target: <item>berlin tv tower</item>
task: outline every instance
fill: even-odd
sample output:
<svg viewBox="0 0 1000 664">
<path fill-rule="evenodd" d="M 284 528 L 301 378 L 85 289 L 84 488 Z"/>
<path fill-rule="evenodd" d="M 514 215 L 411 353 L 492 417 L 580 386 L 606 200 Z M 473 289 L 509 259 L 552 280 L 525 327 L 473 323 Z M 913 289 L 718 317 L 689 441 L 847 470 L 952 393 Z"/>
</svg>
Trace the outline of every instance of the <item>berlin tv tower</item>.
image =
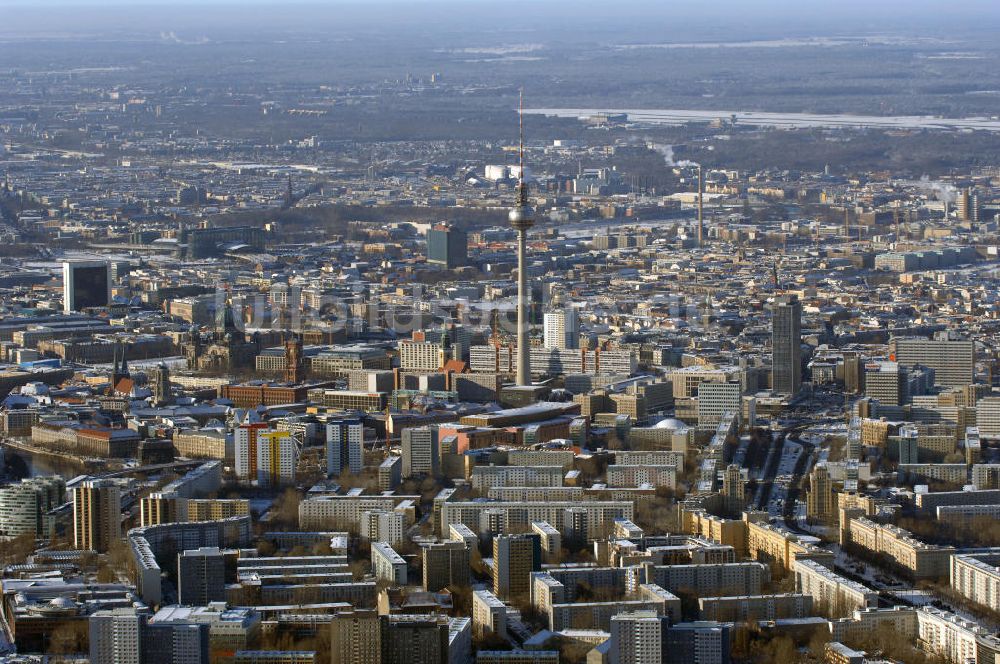
<svg viewBox="0 0 1000 664">
<path fill-rule="evenodd" d="M 525 180 L 523 114 L 523 89 L 519 97 L 519 173 L 516 205 L 509 211 L 509 220 L 513 229 L 517 231 L 518 284 L 517 305 L 517 354 L 516 385 L 521 386 L 531 385 L 530 357 L 528 335 L 529 328 L 528 317 L 528 296 L 526 272 L 526 244 L 527 232 L 534 225 L 533 211 L 528 204 L 527 189 Z"/>
</svg>

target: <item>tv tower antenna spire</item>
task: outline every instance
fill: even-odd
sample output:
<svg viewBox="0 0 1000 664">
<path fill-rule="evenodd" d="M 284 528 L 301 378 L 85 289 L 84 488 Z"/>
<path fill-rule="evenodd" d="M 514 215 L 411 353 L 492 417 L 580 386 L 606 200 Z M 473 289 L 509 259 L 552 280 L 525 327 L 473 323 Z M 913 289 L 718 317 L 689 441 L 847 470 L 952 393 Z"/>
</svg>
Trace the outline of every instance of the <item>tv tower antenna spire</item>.
<svg viewBox="0 0 1000 664">
<path fill-rule="evenodd" d="M 524 135 L 523 112 L 523 87 L 519 92 L 519 105 L 518 109 L 519 131 L 519 142 L 518 159 L 519 167 L 518 190 L 518 205 L 523 208 L 527 206 L 527 194 L 525 186 L 524 169 Z"/>
</svg>

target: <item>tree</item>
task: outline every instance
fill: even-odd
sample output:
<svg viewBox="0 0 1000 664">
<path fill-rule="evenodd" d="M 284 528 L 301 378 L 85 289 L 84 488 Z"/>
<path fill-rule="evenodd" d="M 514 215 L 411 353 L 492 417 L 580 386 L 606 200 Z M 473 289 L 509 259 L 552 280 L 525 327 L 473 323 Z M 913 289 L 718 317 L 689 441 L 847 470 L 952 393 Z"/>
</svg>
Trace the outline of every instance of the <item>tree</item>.
<svg viewBox="0 0 1000 664">
<path fill-rule="evenodd" d="M 885 658 L 916 664 L 928 664 L 947 661 L 939 656 L 923 652 L 916 647 L 913 639 L 907 635 L 898 631 L 891 623 L 882 623 L 873 630 L 860 635 L 856 641 L 847 643 L 852 647 L 875 653 L 881 653 Z"/>
<path fill-rule="evenodd" d="M 135 578 L 136 568 L 134 559 L 131 548 L 125 539 L 119 539 L 110 545 L 107 555 L 108 564 L 117 577 L 122 577 Z"/>
<path fill-rule="evenodd" d="M 831 636 L 828 630 L 820 628 L 814 631 L 812 636 L 809 641 L 808 648 L 811 653 L 824 653 L 827 645 L 831 640 Z"/>
<path fill-rule="evenodd" d="M 681 531 L 677 518 L 677 513 L 675 505 L 672 500 L 666 497 L 662 498 L 655 498 L 636 501 L 634 515 L 636 524 L 651 534 L 674 533 Z"/>
<path fill-rule="evenodd" d="M 478 546 L 473 546 L 470 550 L 470 569 L 477 578 L 490 578 L 490 571 L 488 570 L 483 562 L 483 556 Z"/>
<path fill-rule="evenodd" d="M 475 651 L 486 650 L 493 650 L 508 651 L 512 649 L 511 643 L 494 632 L 487 632 L 478 637 L 474 637 L 473 644 Z"/>
<path fill-rule="evenodd" d="M 88 640 L 87 621 L 83 620 L 63 623 L 54 628 L 49 636 L 48 655 L 64 655 L 84 652 Z"/>
<path fill-rule="evenodd" d="M 363 560 L 354 560 L 349 563 L 349 568 L 355 580 L 360 581 L 361 580 L 370 573 L 371 567 L 370 561 L 361 559 Z"/>
<path fill-rule="evenodd" d="M 36 542 L 34 534 L 30 533 L 25 533 L 5 542 L 0 549 L 0 560 L 4 565 L 19 564 L 23 564 L 27 559 L 35 550 Z"/>
<path fill-rule="evenodd" d="M 796 662 L 800 660 L 800 654 L 796 648 L 792 639 L 787 636 L 780 635 L 769 639 L 754 642 L 751 648 L 751 661 L 764 662 Z"/>
<path fill-rule="evenodd" d="M 452 599 L 453 613 L 458 616 L 472 616 L 472 588 L 468 585 L 453 585 L 448 586 L 447 590 L 451 593 Z"/>
<path fill-rule="evenodd" d="M 272 507 L 271 524 L 275 527 L 284 530 L 289 530 L 298 527 L 298 516 L 299 505 L 301 501 L 301 497 L 297 489 L 289 487 L 276 499 Z"/>
<path fill-rule="evenodd" d="M 558 640 L 559 661 L 564 664 L 581 664 L 586 661 L 587 654 L 593 647 L 589 644 L 584 644 L 580 642 L 560 637 Z"/>
</svg>

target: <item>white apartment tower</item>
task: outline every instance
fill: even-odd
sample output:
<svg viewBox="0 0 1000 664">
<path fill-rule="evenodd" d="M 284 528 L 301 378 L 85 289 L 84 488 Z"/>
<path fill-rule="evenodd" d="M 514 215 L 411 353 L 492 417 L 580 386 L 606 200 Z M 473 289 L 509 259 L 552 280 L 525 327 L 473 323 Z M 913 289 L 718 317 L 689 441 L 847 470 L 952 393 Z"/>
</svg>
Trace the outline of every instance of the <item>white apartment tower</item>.
<svg viewBox="0 0 1000 664">
<path fill-rule="evenodd" d="M 665 620 L 654 611 L 637 611 L 622 613 L 612 617 L 610 629 L 611 641 L 608 656 L 608 664 L 661 664 L 663 660 L 662 655 L 662 645 Z"/>
<path fill-rule="evenodd" d="M 544 313 L 544 346 L 548 348 L 571 349 L 578 348 L 580 331 L 578 314 L 575 308 L 565 307 L 558 310 Z"/>
<path fill-rule="evenodd" d="M 338 477 L 345 468 L 353 474 L 361 473 L 364 465 L 363 452 L 363 425 L 361 420 L 333 420 L 326 425 L 326 437 L 327 477 Z"/>
</svg>

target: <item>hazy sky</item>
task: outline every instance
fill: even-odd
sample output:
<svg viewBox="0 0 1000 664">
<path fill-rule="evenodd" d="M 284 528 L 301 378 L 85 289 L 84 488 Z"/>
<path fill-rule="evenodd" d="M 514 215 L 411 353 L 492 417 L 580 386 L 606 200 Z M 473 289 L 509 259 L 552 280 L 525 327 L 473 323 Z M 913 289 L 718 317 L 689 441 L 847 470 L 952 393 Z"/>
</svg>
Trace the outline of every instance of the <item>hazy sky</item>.
<svg viewBox="0 0 1000 664">
<path fill-rule="evenodd" d="M 237 30 L 249 27 L 268 29 L 318 29 L 347 22 L 383 27 L 392 24 L 402 27 L 448 25 L 453 28 L 468 27 L 520 26 L 535 29 L 588 23 L 627 37 L 635 29 L 662 26 L 664 41 L 692 38 L 679 28 L 682 23 L 694 28 L 735 30 L 734 39 L 743 28 L 778 34 L 830 34 L 840 30 L 853 33 L 919 33 L 944 37 L 959 28 L 988 34 L 1000 27 L 1000 0 L 711 0 L 699 3 L 688 0 L 429 0 L 0 0 L 7 16 L 0 16 L 0 33 L 26 35 L 46 31 L 92 29 L 174 29 Z"/>
<path fill-rule="evenodd" d="M 997 13 L 997 0 L 841 0 L 834 2 L 827 0 L 714 0 L 708 4 L 692 3 L 687 0 L 625 0 L 610 4 L 600 0 L 592 3 L 582 0 L 503 0 L 502 4 L 507 7 L 521 6 L 534 7 L 541 5 L 566 4 L 582 9 L 592 5 L 588 10 L 603 7 L 621 8 L 629 6 L 643 6 L 694 14 L 701 12 L 722 10 L 743 13 L 755 13 L 761 11 L 787 11 L 800 14 L 816 14 L 818 18 L 827 13 L 841 13 L 845 10 L 878 13 L 898 12 L 902 16 L 916 12 L 930 12 L 937 11 L 954 16 L 966 12 L 991 10 L 991 14 Z M 483 5 L 497 5 L 499 0 L 398 0 L 0 0 L 0 6 L 23 6 L 27 7 L 50 6 L 82 7 L 111 6 L 159 6 L 168 7 L 180 5 L 268 5 L 276 7 L 307 4 L 314 5 L 428 4 Z"/>
<path fill-rule="evenodd" d="M 810 16 L 822 21 L 824 17 L 853 15 L 862 21 L 866 15 L 890 16 L 894 14 L 905 20 L 916 14 L 934 14 L 954 21 L 977 14 L 995 17 L 1000 14 L 1000 3 L 995 0 L 836 0 L 721 0 L 699 3 L 688 0 L 621 0 L 611 3 L 601 0 L 291 0 L 0 0 L 0 7 L 36 8 L 137 7 L 175 8 L 179 6 L 246 6 L 284 8 L 304 5 L 374 7 L 396 4 L 416 7 L 431 5 L 451 5 L 458 9 L 490 8 L 511 13 L 516 9 L 528 12 L 561 5 L 571 6 L 575 12 L 592 13 L 609 13 L 642 10 L 689 16 L 731 14 L 739 15 L 784 14 L 800 17 Z"/>
</svg>

